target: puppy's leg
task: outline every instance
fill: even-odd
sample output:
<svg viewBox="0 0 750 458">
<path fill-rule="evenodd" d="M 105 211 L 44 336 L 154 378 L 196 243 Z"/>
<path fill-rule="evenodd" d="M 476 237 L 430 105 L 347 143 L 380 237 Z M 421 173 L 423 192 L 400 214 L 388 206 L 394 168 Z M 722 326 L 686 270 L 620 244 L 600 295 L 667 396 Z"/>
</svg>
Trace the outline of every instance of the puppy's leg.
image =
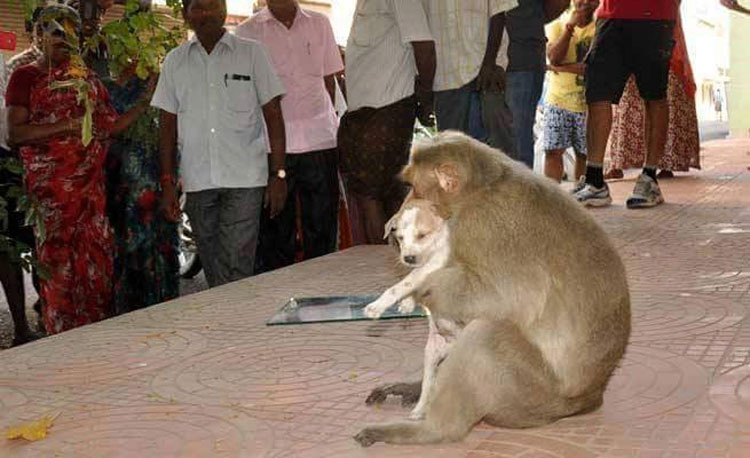
<svg viewBox="0 0 750 458">
<path fill-rule="evenodd" d="M 416 306 L 416 302 L 413 296 L 414 295 L 410 295 L 405 297 L 400 301 L 398 309 L 400 313 L 405 314 L 410 313 L 414 310 Z"/>
<path fill-rule="evenodd" d="M 441 336 L 432 317 L 429 317 L 429 331 L 428 340 L 425 348 L 424 363 L 422 386 L 421 395 L 417 404 L 407 417 L 411 420 L 419 420 L 424 418 L 426 406 L 434 385 L 438 366 L 447 353 L 447 343 L 445 338 Z"/>
<path fill-rule="evenodd" d="M 407 296 L 412 294 L 417 286 L 421 284 L 427 276 L 435 269 L 430 264 L 413 269 L 410 273 L 399 282 L 385 291 L 380 297 L 366 306 L 364 312 L 367 317 L 372 318 L 377 318 L 390 307 L 400 300 Z"/>
</svg>

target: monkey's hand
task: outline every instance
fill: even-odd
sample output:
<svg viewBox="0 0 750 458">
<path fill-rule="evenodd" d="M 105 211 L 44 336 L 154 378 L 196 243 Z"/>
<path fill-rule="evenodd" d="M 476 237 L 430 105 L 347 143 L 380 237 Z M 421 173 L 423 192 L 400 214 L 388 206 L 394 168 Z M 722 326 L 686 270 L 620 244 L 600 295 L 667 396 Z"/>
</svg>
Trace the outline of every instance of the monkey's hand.
<svg viewBox="0 0 750 458">
<path fill-rule="evenodd" d="M 393 305 L 393 303 L 389 301 L 385 300 L 383 295 L 376 300 L 365 307 L 364 311 L 365 315 L 369 318 L 376 319 L 380 317 L 387 309 Z"/>
<path fill-rule="evenodd" d="M 407 314 L 413 312 L 416 306 L 416 303 L 413 296 L 407 296 L 400 301 L 398 309 L 401 314 Z"/>
<path fill-rule="evenodd" d="M 389 395 L 400 396 L 401 400 L 402 406 L 407 406 L 417 404 L 421 394 L 421 382 L 413 382 L 411 383 L 405 382 L 388 384 L 375 388 L 368 397 L 365 402 L 368 405 L 379 404 L 385 401 Z"/>
</svg>

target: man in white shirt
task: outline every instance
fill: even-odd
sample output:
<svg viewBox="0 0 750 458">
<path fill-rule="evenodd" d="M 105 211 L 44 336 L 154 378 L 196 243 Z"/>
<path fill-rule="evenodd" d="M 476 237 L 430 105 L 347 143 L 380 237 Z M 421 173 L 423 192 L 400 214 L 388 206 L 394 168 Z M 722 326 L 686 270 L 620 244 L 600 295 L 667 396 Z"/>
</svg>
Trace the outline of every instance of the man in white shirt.
<svg viewBox="0 0 750 458">
<path fill-rule="evenodd" d="M 186 210 L 190 219 L 209 286 L 216 286 L 252 275 L 261 208 L 264 201 L 273 219 L 282 211 L 286 197 L 285 136 L 280 100 L 284 89 L 260 43 L 236 37 L 225 30 L 226 9 L 225 0 L 183 0 L 183 17 L 195 32 L 194 38 L 168 53 L 151 104 L 160 109 L 160 151 L 163 203 L 167 219 L 176 222 L 179 216 L 175 174 L 178 150 L 183 190 L 187 193 Z M 267 128 L 268 146 L 263 133 L 263 120 Z"/>
<path fill-rule="evenodd" d="M 362 227 L 364 234 L 355 243 L 383 244 L 382 230 L 387 219 L 396 212 L 405 194 L 405 189 L 396 176 L 407 162 L 417 111 L 421 122 L 429 125 L 432 108 L 432 90 L 435 68 L 435 47 L 422 3 L 414 0 L 358 0 L 346 51 L 346 86 L 348 110 L 341 121 L 338 137 L 342 172 L 349 193 L 359 211 L 354 213 L 358 218 L 352 221 L 353 230 Z"/>
<path fill-rule="evenodd" d="M 497 64 L 498 53 L 505 28 L 506 12 L 518 6 L 517 0 L 423 0 L 434 39 L 438 58 L 434 87 L 435 95 L 435 113 L 439 130 L 460 130 L 514 157 L 516 146 L 512 128 L 512 115 L 505 99 L 505 69 Z"/>
<path fill-rule="evenodd" d="M 269 0 L 267 6 L 239 25 L 236 30 L 237 36 L 260 41 L 268 51 L 275 70 L 286 88 L 286 93 L 281 102 L 286 132 L 286 162 L 288 197 L 282 213 L 273 220 L 264 212 L 262 216 L 255 272 L 275 269 L 292 264 L 296 257 L 298 200 L 301 217 L 301 238 L 305 260 L 333 252 L 336 248 L 339 193 L 336 140 L 338 120 L 334 107 L 335 75 L 343 70 L 343 62 L 328 19 L 324 14 L 300 8 L 296 0 Z"/>
</svg>

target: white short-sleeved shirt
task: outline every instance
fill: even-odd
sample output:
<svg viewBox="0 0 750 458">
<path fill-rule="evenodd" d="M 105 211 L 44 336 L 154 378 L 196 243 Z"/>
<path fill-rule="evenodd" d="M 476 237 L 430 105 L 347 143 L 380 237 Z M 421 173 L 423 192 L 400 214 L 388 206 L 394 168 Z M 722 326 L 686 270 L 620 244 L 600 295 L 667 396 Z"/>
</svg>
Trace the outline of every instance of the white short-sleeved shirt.
<svg viewBox="0 0 750 458">
<path fill-rule="evenodd" d="M 261 107 L 284 92 L 284 87 L 274 71 L 265 50 L 259 42 L 239 38 L 226 31 L 209 56 L 196 37 L 171 51 L 166 58 L 150 105 L 177 115 L 178 129 L 178 148 L 180 152 L 180 170 L 185 191 L 190 192 L 219 188 L 246 188 L 266 186 L 268 177 L 267 146 Z"/>
<path fill-rule="evenodd" d="M 411 41 L 432 41 L 432 37 L 422 3 L 417 0 L 358 0 L 351 31 L 346 48 L 346 81 L 348 110 L 353 111 L 362 107 L 370 107 L 379 108 L 413 95 L 415 78 L 417 70 Z"/>
<path fill-rule="evenodd" d="M 285 124 L 287 153 L 302 153 L 336 148 L 338 121 L 333 104 L 324 84 L 324 77 L 343 71 L 343 62 L 328 18 L 323 14 L 298 8 L 292 27 L 288 28 L 278 21 L 266 7 L 239 25 L 235 32 L 239 37 L 258 40 L 263 44 L 268 52 L 276 72 L 282 81 L 287 91 L 281 103 Z"/>
<path fill-rule="evenodd" d="M 457 89 L 469 83 L 477 77 L 485 54 L 489 30 L 490 17 L 517 7 L 519 0 L 422 0 L 436 45 L 437 63 L 434 87 L 435 91 Z M 507 34 L 504 38 L 505 50 L 501 48 L 497 62 L 499 64 L 507 63 Z"/>
</svg>

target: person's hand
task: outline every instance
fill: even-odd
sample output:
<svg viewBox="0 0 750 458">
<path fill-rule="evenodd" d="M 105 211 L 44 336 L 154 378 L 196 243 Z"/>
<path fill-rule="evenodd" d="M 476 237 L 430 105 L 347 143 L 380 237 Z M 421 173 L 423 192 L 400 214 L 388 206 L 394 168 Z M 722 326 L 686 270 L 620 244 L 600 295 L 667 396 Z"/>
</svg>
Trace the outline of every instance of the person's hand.
<svg viewBox="0 0 750 458">
<path fill-rule="evenodd" d="M 275 218 L 283 209 L 285 205 L 287 194 L 287 186 L 285 180 L 272 175 L 269 180 L 265 193 L 264 203 L 264 207 L 269 209 L 269 214 L 271 219 Z"/>
<path fill-rule="evenodd" d="M 152 73 L 149 77 L 146 83 L 146 87 L 138 99 L 137 105 L 142 109 L 148 109 L 150 105 L 151 100 L 155 91 L 158 80 L 158 75 Z"/>
<path fill-rule="evenodd" d="M 434 108 L 434 93 L 432 87 L 423 83 L 418 75 L 415 80 L 415 94 L 417 101 L 417 117 L 421 125 L 427 127 L 431 127 L 435 125 Z"/>
<path fill-rule="evenodd" d="M 492 92 L 504 92 L 506 85 L 506 77 L 504 69 L 494 63 L 483 64 L 480 70 L 477 80 L 477 89 L 481 91 Z"/>
<path fill-rule="evenodd" d="M 162 196 L 161 200 L 162 210 L 164 213 L 164 217 L 166 221 L 174 223 L 180 222 L 181 214 L 177 192 L 175 184 L 167 180 L 162 180 Z"/>
<path fill-rule="evenodd" d="M 60 121 L 63 125 L 64 130 L 62 134 L 69 135 L 76 135 L 76 134 L 80 135 L 83 119 L 84 118 L 68 118 L 70 119 Z"/>
<path fill-rule="evenodd" d="M 144 92 L 141 97 L 141 100 L 145 101 L 150 103 L 156 88 L 158 81 L 158 74 L 151 74 L 148 79 L 146 88 Z"/>
<path fill-rule="evenodd" d="M 584 27 L 588 22 L 589 16 L 589 12 L 588 8 L 584 7 L 575 9 L 570 19 L 567 24 L 574 27 Z"/>
<path fill-rule="evenodd" d="M 418 105 L 417 110 L 417 117 L 421 125 L 427 127 L 431 127 L 435 125 L 434 106 L 434 93 L 431 91 L 417 91 L 417 98 Z"/>
</svg>

